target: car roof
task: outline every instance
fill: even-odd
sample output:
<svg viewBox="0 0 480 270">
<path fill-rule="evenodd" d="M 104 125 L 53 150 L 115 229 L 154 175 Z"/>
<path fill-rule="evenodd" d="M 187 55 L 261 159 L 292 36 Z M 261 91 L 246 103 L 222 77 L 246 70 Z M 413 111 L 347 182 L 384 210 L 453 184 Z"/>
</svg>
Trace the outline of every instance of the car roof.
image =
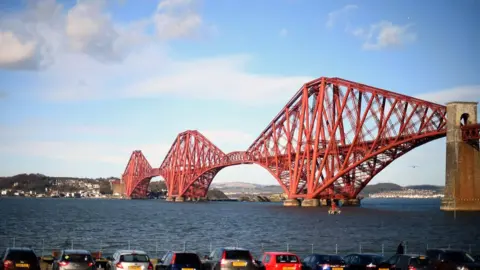
<svg viewBox="0 0 480 270">
<path fill-rule="evenodd" d="M 32 251 L 34 250 L 30 248 L 20 247 L 11 247 L 6 249 L 9 251 Z"/>
<path fill-rule="evenodd" d="M 143 255 L 147 255 L 147 253 L 145 251 L 141 250 L 118 250 L 117 252 L 121 255 L 134 254 Z"/>
<path fill-rule="evenodd" d="M 77 249 L 68 249 L 63 251 L 65 252 L 63 253 L 68 254 L 80 254 L 91 255 L 89 251 L 85 250 Z"/>
<path fill-rule="evenodd" d="M 245 251 L 249 251 L 249 250 L 244 248 L 238 247 L 225 247 L 221 249 L 228 251 L 235 250 Z"/>
<path fill-rule="evenodd" d="M 431 249 L 427 249 L 427 251 L 433 251 L 448 252 L 466 252 L 464 251 L 459 249 L 443 248 L 433 248 Z"/>
<path fill-rule="evenodd" d="M 382 255 L 373 253 L 350 253 L 352 254 L 348 254 L 347 256 L 352 255 L 354 255 L 366 257 L 383 257 Z"/>
<path fill-rule="evenodd" d="M 269 252 L 264 252 L 265 254 L 276 255 L 290 255 L 297 256 L 296 254 L 288 252 L 280 252 L 276 251 L 273 251 Z"/>
</svg>

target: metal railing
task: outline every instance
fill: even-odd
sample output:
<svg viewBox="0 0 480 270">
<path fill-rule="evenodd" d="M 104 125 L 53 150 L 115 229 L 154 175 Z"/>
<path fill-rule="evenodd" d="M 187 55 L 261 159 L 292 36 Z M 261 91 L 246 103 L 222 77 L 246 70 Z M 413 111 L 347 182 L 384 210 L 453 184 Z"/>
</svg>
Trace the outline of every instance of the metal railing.
<svg viewBox="0 0 480 270">
<path fill-rule="evenodd" d="M 289 241 L 256 240 L 248 241 L 239 241 L 235 239 L 213 239 L 210 241 L 204 241 L 161 239 L 133 239 L 122 240 L 95 238 L 55 238 L 5 237 L 0 236 L 0 250 L 10 247 L 26 247 L 34 249 L 38 256 L 50 255 L 55 251 L 63 249 L 85 249 L 91 252 L 100 252 L 105 256 L 112 254 L 117 250 L 122 249 L 133 249 L 144 250 L 153 258 L 159 258 L 167 251 L 171 250 L 180 251 L 186 250 L 195 252 L 201 256 L 209 254 L 214 248 L 227 246 L 234 247 L 240 247 L 249 249 L 256 258 L 260 258 L 264 251 L 284 251 L 293 252 L 302 257 L 312 253 L 321 253 L 345 255 L 351 253 L 376 253 L 387 257 L 395 253 L 398 244 L 387 240 L 383 243 L 372 243 L 370 242 L 345 244 L 341 245 L 332 241 L 327 241 L 320 243 L 299 243 L 293 240 Z M 407 241 L 405 248 L 405 253 L 410 253 L 423 254 L 427 248 L 452 248 L 464 250 L 473 254 L 480 254 L 480 243 L 450 245 L 449 243 L 425 243 L 418 241 Z"/>
</svg>

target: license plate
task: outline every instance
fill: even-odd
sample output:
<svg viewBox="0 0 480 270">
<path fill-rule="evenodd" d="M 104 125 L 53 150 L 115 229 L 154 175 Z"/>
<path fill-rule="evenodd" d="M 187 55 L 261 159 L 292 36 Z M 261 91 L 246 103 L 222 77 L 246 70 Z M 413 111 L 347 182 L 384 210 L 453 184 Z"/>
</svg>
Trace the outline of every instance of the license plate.
<svg viewBox="0 0 480 270">
<path fill-rule="evenodd" d="M 379 270 L 390 270 L 387 268 L 379 268 Z"/>
<path fill-rule="evenodd" d="M 129 266 L 128 269 L 131 270 L 141 270 L 141 267 L 139 266 Z"/>
<path fill-rule="evenodd" d="M 242 267 L 246 266 L 247 263 L 245 262 L 233 262 L 232 264 L 233 266 L 237 266 L 238 268 L 238 266 Z"/>
<path fill-rule="evenodd" d="M 182 268 L 182 270 L 196 270 L 193 268 Z"/>
<path fill-rule="evenodd" d="M 333 269 L 331 270 L 343 270 L 343 267 L 333 267 Z"/>
<path fill-rule="evenodd" d="M 283 267 L 283 270 L 295 270 L 295 267 Z"/>
<path fill-rule="evenodd" d="M 21 263 L 14 265 L 17 267 L 28 268 L 29 266 L 29 264 L 26 264 Z"/>
</svg>

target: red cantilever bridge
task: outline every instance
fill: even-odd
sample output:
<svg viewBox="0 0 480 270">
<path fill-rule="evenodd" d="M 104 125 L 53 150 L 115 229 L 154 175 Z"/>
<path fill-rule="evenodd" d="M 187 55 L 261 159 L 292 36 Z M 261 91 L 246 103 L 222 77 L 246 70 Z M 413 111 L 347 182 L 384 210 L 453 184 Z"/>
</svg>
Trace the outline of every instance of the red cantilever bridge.
<svg viewBox="0 0 480 270">
<path fill-rule="evenodd" d="M 133 152 L 122 177 L 125 195 L 132 198 L 146 197 L 148 185 L 152 177 L 160 176 L 165 179 L 169 198 L 205 197 L 209 187 L 216 174 L 225 167 L 243 164 L 257 164 L 268 170 L 281 186 L 290 199 L 297 198 L 313 199 L 314 198 L 354 199 L 370 180 L 396 159 L 413 149 L 433 140 L 446 136 L 446 107 L 441 105 L 343 79 L 323 77 L 304 84 L 301 88 L 251 145 L 244 151 L 225 153 L 198 131 L 188 130 L 178 135 L 160 167 L 152 167 L 139 149 Z M 466 136 L 479 136 L 478 128 L 465 131 Z"/>
</svg>

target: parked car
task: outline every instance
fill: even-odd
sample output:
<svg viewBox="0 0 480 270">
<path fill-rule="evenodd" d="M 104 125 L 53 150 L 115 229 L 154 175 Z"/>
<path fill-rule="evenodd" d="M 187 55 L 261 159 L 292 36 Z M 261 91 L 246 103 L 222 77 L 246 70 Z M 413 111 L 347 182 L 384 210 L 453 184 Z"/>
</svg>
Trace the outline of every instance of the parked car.
<svg viewBox="0 0 480 270">
<path fill-rule="evenodd" d="M 191 270 L 202 270 L 202 263 L 199 256 L 195 253 L 187 252 L 179 252 L 169 251 L 159 260 L 155 267 L 155 270 L 168 270 L 172 269 Z"/>
<path fill-rule="evenodd" d="M 355 253 L 354 254 L 350 254 L 344 257 L 344 260 L 346 265 L 345 269 L 350 270 L 374 270 L 378 269 L 378 265 L 382 262 L 384 261 L 384 257 L 380 255 L 376 254 L 371 254 L 363 253 L 359 254 Z"/>
<path fill-rule="evenodd" d="M 311 254 L 303 259 L 303 265 L 305 269 L 310 270 L 344 270 L 345 266 L 345 262 L 343 258 L 338 255 L 324 254 Z"/>
<path fill-rule="evenodd" d="M 409 254 L 396 254 L 391 257 L 385 261 L 379 264 L 378 270 L 426 270 L 431 268 L 431 262 L 429 258 L 423 255 Z"/>
<path fill-rule="evenodd" d="M 13 270 L 15 269 L 20 270 L 27 269 L 36 270 L 40 270 L 39 260 L 35 253 L 32 249 L 28 248 L 7 248 L 4 252 L 0 257 L 0 270 Z"/>
<path fill-rule="evenodd" d="M 95 263 L 93 258 L 90 253 L 86 250 L 62 250 L 58 258 L 55 259 L 52 265 L 52 270 L 96 270 Z"/>
<path fill-rule="evenodd" d="M 229 247 L 223 248 L 218 248 L 212 251 L 210 255 L 206 259 L 204 262 L 204 270 L 235 270 L 239 269 L 246 270 L 258 270 L 260 267 L 254 259 L 249 250 L 243 248 Z"/>
<path fill-rule="evenodd" d="M 302 265 L 301 261 L 297 255 L 292 253 L 284 252 L 265 252 L 262 257 L 262 263 L 266 270 L 302 270 Z"/>
<path fill-rule="evenodd" d="M 112 256 L 107 258 L 110 260 L 107 266 L 107 270 L 153 270 L 153 265 L 150 261 L 150 259 L 146 252 L 141 250 L 117 250 Z"/>
<path fill-rule="evenodd" d="M 436 270 L 461 270 L 459 269 L 467 270 L 471 270 L 480 269 L 480 263 L 475 261 L 475 260 L 471 255 L 466 252 L 462 250 L 446 249 L 430 249 L 426 250 L 427 257 L 431 258 L 432 264 L 432 268 Z"/>
</svg>

